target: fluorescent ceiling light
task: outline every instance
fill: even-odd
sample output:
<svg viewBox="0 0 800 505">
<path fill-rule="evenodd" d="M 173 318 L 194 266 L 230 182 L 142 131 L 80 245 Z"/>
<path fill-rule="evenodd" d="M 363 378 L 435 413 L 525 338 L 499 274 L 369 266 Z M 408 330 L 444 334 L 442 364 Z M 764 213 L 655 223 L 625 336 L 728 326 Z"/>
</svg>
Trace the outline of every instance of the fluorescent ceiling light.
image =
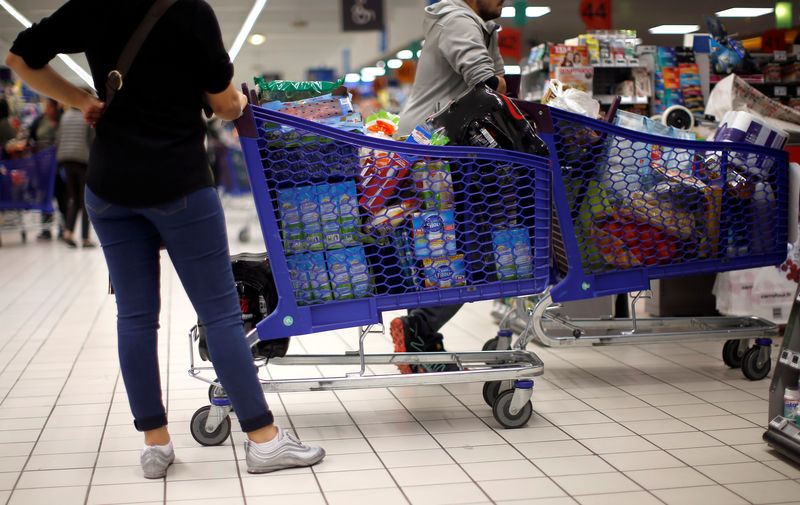
<svg viewBox="0 0 800 505">
<path fill-rule="evenodd" d="M 520 66 L 518 65 L 506 65 L 505 64 L 504 69 L 505 74 L 520 74 Z"/>
<path fill-rule="evenodd" d="M 542 6 L 529 6 L 525 8 L 526 17 L 532 18 L 539 17 L 543 16 L 551 12 L 550 7 Z M 503 7 L 501 13 L 501 17 L 506 18 L 510 18 L 515 17 L 516 8 L 512 6 Z"/>
<path fill-rule="evenodd" d="M 685 34 L 694 32 L 699 30 L 699 25 L 661 25 L 654 27 L 648 29 L 649 33 L 654 34 Z"/>
<path fill-rule="evenodd" d="M 374 81 L 376 77 L 374 75 L 370 74 L 366 75 L 362 74 L 360 80 L 363 82 L 372 82 Z"/>
<path fill-rule="evenodd" d="M 91 87 L 94 88 L 94 82 L 90 74 L 74 61 L 70 56 L 62 54 L 58 54 L 58 57 L 82 80 Z M 24 28 L 29 28 L 32 24 L 30 21 L 5 0 L 0 0 L 0 5 L 13 17 L 22 24 Z"/>
<path fill-rule="evenodd" d="M 735 8 L 731 8 L 715 13 L 719 17 L 757 17 L 772 13 L 775 8 L 756 8 L 739 7 Z"/>
<path fill-rule="evenodd" d="M 345 75 L 345 82 L 350 83 L 354 83 L 359 82 L 361 77 L 360 74 L 356 73 L 349 73 Z"/>
<path fill-rule="evenodd" d="M 405 49 L 400 51 L 396 54 L 397 58 L 402 59 L 410 59 L 413 57 L 413 53 L 410 49 Z"/>
<path fill-rule="evenodd" d="M 402 67 L 403 63 L 402 60 L 398 59 L 391 59 L 387 61 L 387 66 L 392 69 L 396 69 Z"/>
<path fill-rule="evenodd" d="M 360 72 L 362 77 L 366 75 L 379 76 L 383 76 L 386 72 L 385 68 L 371 67 L 363 67 Z"/>
<path fill-rule="evenodd" d="M 244 22 L 229 51 L 229 55 L 232 62 L 233 62 L 240 51 L 251 30 L 257 19 L 267 2 L 267 0 L 256 0 L 250 12 Z"/>
<path fill-rule="evenodd" d="M 248 39 L 249 43 L 256 46 L 263 44 L 265 42 L 266 38 L 264 35 L 260 34 L 252 34 Z"/>
</svg>

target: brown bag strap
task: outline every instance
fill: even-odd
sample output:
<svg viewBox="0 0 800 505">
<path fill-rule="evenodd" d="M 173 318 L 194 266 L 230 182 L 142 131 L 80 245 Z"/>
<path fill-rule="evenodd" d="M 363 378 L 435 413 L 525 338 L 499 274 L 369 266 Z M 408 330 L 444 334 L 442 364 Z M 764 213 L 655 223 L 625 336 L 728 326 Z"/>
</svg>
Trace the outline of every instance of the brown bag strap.
<svg viewBox="0 0 800 505">
<path fill-rule="evenodd" d="M 122 87 L 124 78 L 141 47 L 154 26 L 170 6 L 178 0 L 156 0 L 150 8 L 132 35 L 123 49 L 116 64 L 116 68 L 108 74 L 106 82 L 106 109 L 114 97 L 116 92 Z"/>
</svg>

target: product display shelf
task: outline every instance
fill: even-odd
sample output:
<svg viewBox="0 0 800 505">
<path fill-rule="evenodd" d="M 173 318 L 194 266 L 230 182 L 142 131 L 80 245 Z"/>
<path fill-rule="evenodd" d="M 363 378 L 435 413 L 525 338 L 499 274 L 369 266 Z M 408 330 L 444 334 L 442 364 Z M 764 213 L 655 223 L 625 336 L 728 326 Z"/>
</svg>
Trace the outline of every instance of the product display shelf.
<svg viewBox="0 0 800 505">
<path fill-rule="evenodd" d="M 798 298 L 800 291 L 799 285 L 786 328 L 781 353 L 776 366 L 770 387 L 769 400 L 768 427 L 763 436 L 764 440 L 773 448 L 785 456 L 800 464 L 800 426 L 794 421 L 784 417 L 784 393 L 786 387 L 797 387 L 800 376 L 800 305 Z"/>
</svg>

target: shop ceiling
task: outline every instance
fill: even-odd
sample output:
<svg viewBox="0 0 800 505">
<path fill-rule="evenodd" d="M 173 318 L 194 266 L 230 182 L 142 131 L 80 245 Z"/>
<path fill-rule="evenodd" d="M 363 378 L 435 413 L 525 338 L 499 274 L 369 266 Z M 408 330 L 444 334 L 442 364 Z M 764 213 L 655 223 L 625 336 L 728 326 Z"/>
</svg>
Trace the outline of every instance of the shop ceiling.
<svg viewBox="0 0 800 505">
<path fill-rule="evenodd" d="M 266 36 L 266 42 L 258 47 L 246 43 L 235 60 L 237 82 L 252 82 L 252 76 L 264 73 L 276 73 L 287 79 L 304 79 L 307 68 L 330 67 L 340 73 L 347 70 L 356 71 L 382 57 L 388 56 L 422 36 L 422 10 L 429 0 L 383 0 L 387 27 L 385 42 L 377 32 L 341 32 L 341 0 L 268 0 L 252 31 Z M 682 44 L 682 36 L 648 35 L 647 28 L 661 24 L 697 24 L 705 31 L 703 16 L 731 7 L 774 7 L 775 1 L 754 0 L 613 0 L 613 23 L 616 28 L 635 29 L 647 44 L 673 45 Z M 547 5 L 553 10 L 541 18 L 529 18 L 524 29 L 524 40 L 530 43 L 544 41 L 561 41 L 583 32 L 585 27 L 579 16 L 580 0 L 529 0 L 528 5 Z M 218 16 L 226 46 L 230 48 L 255 0 L 208 0 Z M 28 19 L 35 21 L 51 13 L 62 4 L 64 0 L 6 0 Z M 731 34 L 750 35 L 775 27 L 774 15 L 748 19 L 731 18 L 724 20 Z M 0 49 L 4 55 L 22 26 L 10 14 L 0 8 Z M 53 66 L 72 81 L 79 82 L 78 77 L 58 60 Z M 800 5 L 793 1 L 795 20 L 800 14 Z M 513 19 L 501 19 L 501 25 L 512 27 Z M 85 59 L 80 55 L 75 61 L 88 69 Z"/>
</svg>

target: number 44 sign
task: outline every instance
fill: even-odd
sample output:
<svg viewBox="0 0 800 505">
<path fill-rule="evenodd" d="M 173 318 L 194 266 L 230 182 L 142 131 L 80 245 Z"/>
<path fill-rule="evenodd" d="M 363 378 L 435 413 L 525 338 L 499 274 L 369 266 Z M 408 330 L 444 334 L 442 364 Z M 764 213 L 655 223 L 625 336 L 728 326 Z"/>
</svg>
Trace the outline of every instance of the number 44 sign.
<svg viewBox="0 0 800 505">
<path fill-rule="evenodd" d="M 579 9 L 580 15 L 586 26 L 586 30 L 596 29 L 607 30 L 612 28 L 612 0 L 582 0 Z"/>
</svg>

